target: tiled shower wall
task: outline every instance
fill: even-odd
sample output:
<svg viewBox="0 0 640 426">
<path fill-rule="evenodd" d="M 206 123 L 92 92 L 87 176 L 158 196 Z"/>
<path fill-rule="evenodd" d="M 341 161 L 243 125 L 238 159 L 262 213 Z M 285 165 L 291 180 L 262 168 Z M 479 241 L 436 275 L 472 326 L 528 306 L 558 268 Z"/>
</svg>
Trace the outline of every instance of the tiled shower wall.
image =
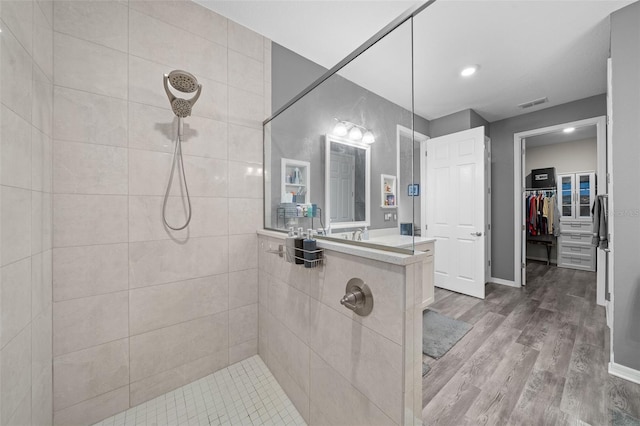
<svg viewBox="0 0 640 426">
<path fill-rule="evenodd" d="M 54 36 L 53 199 L 53 318 L 54 422 L 61 425 L 86 424 L 117 413 L 257 353 L 257 229 L 262 227 L 262 120 L 270 111 L 270 41 L 190 1 L 130 1 L 55 1 L 53 9 Z M 162 75 L 176 68 L 194 73 L 203 85 L 202 96 L 185 122 L 184 161 L 193 209 L 192 224 L 184 231 L 170 232 L 162 225 L 162 201 L 169 172 L 177 125 L 162 86 Z M 169 199 L 169 219 L 176 225 L 184 218 L 180 196 Z M 181 193 L 176 183 L 171 194 Z"/>
<path fill-rule="evenodd" d="M 0 52 L 0 134 L 0 256 L 1 260 L 0 287 L 0 425 L 51 425 L 52 413 L 52 320 L 51 287 L 52 255 L 51 198 L 52 178 L 51 174 L 52 94 L 52 2 L 43 1 L 20 0 L 0 2 Z"/>
</svg>

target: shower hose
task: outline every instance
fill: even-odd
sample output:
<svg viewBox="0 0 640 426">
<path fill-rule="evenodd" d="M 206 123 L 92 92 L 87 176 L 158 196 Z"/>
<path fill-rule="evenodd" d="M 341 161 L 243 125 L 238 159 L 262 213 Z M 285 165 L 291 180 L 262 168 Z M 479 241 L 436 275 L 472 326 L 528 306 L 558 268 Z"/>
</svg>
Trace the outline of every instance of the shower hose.
<svg viewBox="0 0 640 426">
<path fill-rule="evenodd" d="M 181 134 L 182 123 L 179 123 L 179 127 L 177 135 L 176 142 L 172 159 L 172 165 L 163 203 L 163 220 L 165 225 L 172 230 L 178 231 L 186 228 L 190 223 L 192 215 L 192 210 L 186 177 L 184 169 L 182 150 L 181 148 L 182 140 Z M 175 169 L 179 159 L 182 178 L 184 184 L 188 207 L 188 212 L 186 222 L 181 226 L 175 227 L 169 224 L 166 217 L 166 211 L 169 195 L 173 180 Z M 181 118 L 179 118 L 180 122 Z"/>
</svg>

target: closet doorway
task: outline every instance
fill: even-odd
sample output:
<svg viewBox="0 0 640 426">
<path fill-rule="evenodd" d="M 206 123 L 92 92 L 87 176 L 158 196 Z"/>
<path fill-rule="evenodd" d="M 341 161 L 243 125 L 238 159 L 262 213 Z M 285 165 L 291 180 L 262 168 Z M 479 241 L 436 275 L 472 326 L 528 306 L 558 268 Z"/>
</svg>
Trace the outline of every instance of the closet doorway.
<svg viewBox="0 0 640 426">
<path fill-rule="evenodd" d="M 597 117 L 514 134 L 514 186 L 515 262 L 515 285 L 526 285 L 526 259 L 547 262 L 562 267 L 586 270 L 595 270 L 597 274 L 597 304 L 605 305 L 606 260 L 605 251 L 590 247 L 592 228 L 591 206 L 597 195 L 607 194 L 606 117 Z"/>
</svg>

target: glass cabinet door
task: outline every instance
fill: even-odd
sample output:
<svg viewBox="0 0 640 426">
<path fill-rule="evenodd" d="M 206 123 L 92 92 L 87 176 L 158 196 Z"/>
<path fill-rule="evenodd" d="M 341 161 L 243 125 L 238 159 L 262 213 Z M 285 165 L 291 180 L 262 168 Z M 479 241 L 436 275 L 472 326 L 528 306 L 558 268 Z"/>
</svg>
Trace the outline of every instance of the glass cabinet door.
<svg viewBox="0 0 640 426">
<path fill-rule="evenodd" d="M 595 177 L 594 173 L 580 173 L 576 175 L 577 196 L 576 211 L 576 218 L 583 219 L 591 219 L 591 210 L 594 198 L 595 188 Z"/>
<path fill-rule="evenodd" d="M 575 182 L 575 174 L 568 174 L 566 175 L 559 175 L 559 185 L 558 192 L 560 196 L 560 209 L 561 219 L 570 219 L 575 217 L 575 206 L 574 202 Z"/>
</svg>

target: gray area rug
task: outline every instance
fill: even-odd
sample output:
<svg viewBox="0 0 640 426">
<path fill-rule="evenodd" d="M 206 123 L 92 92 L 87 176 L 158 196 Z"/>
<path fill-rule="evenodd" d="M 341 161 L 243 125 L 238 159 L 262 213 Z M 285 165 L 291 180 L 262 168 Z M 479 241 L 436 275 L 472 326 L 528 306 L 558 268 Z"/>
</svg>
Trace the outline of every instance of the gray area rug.
<svg viewBox="0 0 640 426">
<path fill-rule="evenodd" d="M 640 420 L 637 419 L 628 414 L 623 412 L 616 409 L 609 409 L 610 424 L 613 426 L 640 426 Z M 424 371 L 424 365 L 423 368 Z"/>
<path fill-rule="evenodd" d="M 423 362 L 422 367 L 422 375 L 423 377 L 430 371 L 431 367 L 427 364 Z"/>
<path fill-rule="evenodd" d="M 458 320 L 456 320 L 427 309 L 423 313 L 423 353 L 433 358 L 438 359 L 448 352 L 466 333 L 472 329 L 472 325 Z"/>
</svg>

